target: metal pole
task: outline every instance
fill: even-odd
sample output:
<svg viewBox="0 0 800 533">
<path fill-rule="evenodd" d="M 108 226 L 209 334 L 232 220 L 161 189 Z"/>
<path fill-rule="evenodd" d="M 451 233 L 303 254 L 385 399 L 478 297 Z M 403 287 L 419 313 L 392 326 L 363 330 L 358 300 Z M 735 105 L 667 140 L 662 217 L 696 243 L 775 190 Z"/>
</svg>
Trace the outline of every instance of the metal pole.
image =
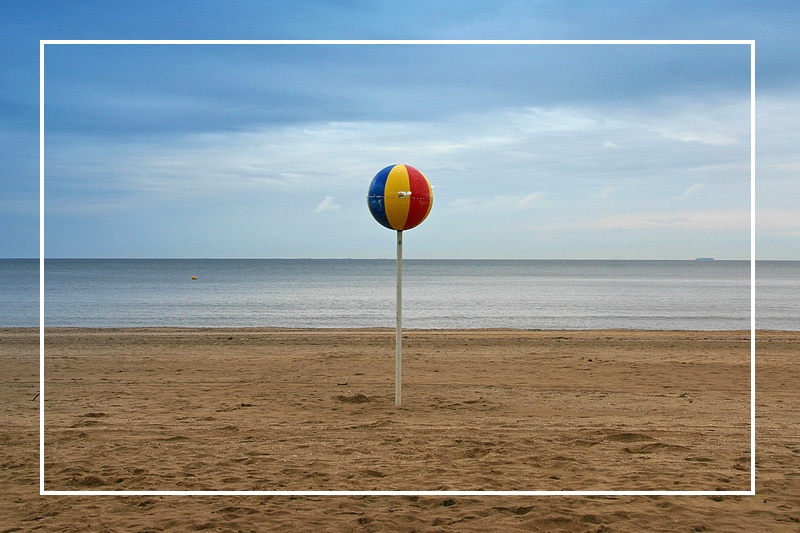
<svg viewBox="0 0 800 533">
<path fill-rule="evenodd" d="M 396 299 L 396 367 L 395 402 L 396 406 L 401 406 L 402 369 L 401 371 L 402 362 L 402 230 L 397 230 L 397 276 Z"/>
</svg>

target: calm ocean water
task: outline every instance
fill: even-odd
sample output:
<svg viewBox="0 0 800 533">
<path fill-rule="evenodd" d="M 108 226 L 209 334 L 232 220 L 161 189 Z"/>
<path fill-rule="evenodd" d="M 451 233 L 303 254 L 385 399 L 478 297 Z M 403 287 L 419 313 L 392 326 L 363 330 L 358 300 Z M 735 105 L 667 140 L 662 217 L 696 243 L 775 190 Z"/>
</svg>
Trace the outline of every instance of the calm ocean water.
<svg viewBox="0 0 800 533">
<path fill-rule="evenodd" d="M 750 261 L 405 260 L 404 265 L 404 326 L 410 328 L 461 328 L 502 327 L 528 329 L 640 328 L 692 330 L 750 329 Z M 395 267 L 394 260 L 113 260 L 47 259 L 45 269 L 45 326 L 168 326 L 213 327 L 254 326 L 299 327 L 394 327 Z M 757 266 L 757 328 L 800 330 L 800 261 L 758 261 Z M 0 260 L 0 326 L 39 326 L 39 262 L 35 260 Z"/>
</svg>

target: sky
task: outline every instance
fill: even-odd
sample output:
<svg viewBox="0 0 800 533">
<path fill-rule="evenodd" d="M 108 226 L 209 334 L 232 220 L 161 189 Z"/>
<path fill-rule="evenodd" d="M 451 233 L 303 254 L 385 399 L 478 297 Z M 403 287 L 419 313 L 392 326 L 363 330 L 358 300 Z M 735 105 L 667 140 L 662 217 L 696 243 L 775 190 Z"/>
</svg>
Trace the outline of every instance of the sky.
<svg viewBox="0 0 800 533">
<path fill-rule="evenodd" d="M 697 39 L 756 40 L 756 250 L 758 259 L 800 259 L 800 133 L 799 15 L 797 2 L 626 1 L 538 2 L 236 2 L 183 1 L 122 3 L 107 1 L 60 3 L 9 0 L 0 4 L 0 33 L 4 50 L 0 89 L 0 156 L 4 162 L 0 183 L 0 257 L 39 257 L 39 40 L 122 39 L 150 40 L 389 39 L 393 44 L 47 44 L 44 55 L 44 248 L 46 257 L 329 258 L 388 258 L 394 255 L 394 236 L 370 217 L 365 198 L 372 177 L 385 166 L 402 162 L 422 170 L 434 187 L 434 206 L 427 220 L 404 237 L 406 258 L 669 259 L 748 259 L 750 255 L 751 155 L 750 46 L 741 44 L 401 44 L 404 39 Z"/>
</svg>

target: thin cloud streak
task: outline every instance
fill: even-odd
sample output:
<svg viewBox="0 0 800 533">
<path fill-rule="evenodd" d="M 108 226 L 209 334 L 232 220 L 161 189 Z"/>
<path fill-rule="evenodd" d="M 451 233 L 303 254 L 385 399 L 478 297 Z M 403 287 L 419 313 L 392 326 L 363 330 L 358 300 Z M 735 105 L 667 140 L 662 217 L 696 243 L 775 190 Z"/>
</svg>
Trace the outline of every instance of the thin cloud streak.
<svg viewBox="0 0 800 533">
<path fill-rule="evenodd" d="M 747 230 L 750 226 L 750 211 L 743 211 L 732 210 L 726 211 L 671 212 L 621 214 L 602 217 L 595 219 L 591 225 L 599 229 L 614 229 L 647 230 L 657 228 L 672 228 L 702 230 Z"/>
</svg>

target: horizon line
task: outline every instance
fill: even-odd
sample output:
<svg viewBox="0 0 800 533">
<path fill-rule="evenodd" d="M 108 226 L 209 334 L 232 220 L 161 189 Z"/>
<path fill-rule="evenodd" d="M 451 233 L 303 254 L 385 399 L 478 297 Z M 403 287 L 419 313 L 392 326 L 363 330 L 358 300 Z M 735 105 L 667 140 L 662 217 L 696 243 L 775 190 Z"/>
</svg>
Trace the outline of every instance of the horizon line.
<svg viewBox="0 0 800 533">
<path fill-rule="evenodd" d="M 321 260 L 351 260 L 355 261 L 384 260 L 396 261 L 395 257 L 354 257 L 350 256 L 330 257 L 295 256 L 274 257 L 236 256 L 227 257 L 221 256 L 186 256 L 182 257 L 176 256 L 56 256 L 54 257 L 0 257 L 0 260 L 142 260 Z M 410 257 L 404 258 L 411 261 L 419 260 L 440 261 L 688 261 L 709 262 L 732 261 L 750 261 L 752 258 L 718 258 L 707 256 L 699 256 L 691 258 L 684 257 L 676 258 L 598 257 L 592 258 L 586 257 L 580 258 L 558 257 L 420 257 Z M 800 258 L 789 259 L 785 258 L 755 258 L 756 261 L 800 261 Z"/>
</svg>

